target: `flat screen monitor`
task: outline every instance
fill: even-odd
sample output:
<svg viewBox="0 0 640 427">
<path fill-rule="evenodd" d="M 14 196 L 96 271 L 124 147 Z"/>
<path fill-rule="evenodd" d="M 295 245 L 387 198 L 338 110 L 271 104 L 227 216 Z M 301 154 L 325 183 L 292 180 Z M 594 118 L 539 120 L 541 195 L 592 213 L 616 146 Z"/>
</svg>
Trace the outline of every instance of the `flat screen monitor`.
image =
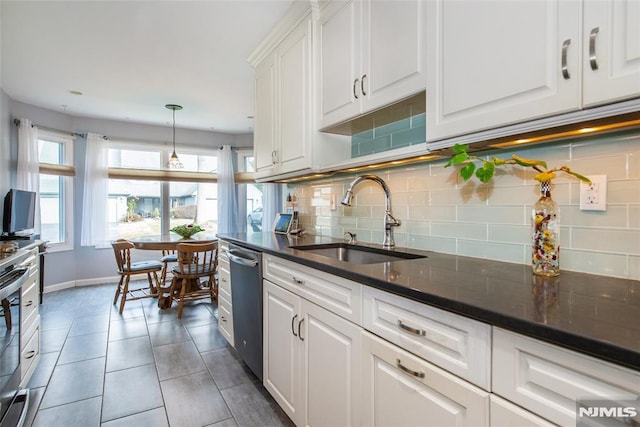
<svg viewBox="0 0 640 427">
<path fill-rule="evenodd" d="M 36 192 L 12 189 L 6 195 L 4 200 L 3 223 L 3 232 L 10 235 L 23 234 L 29 234 L 34 229 L 35 223 L 35 214 Z"/>
</svg>

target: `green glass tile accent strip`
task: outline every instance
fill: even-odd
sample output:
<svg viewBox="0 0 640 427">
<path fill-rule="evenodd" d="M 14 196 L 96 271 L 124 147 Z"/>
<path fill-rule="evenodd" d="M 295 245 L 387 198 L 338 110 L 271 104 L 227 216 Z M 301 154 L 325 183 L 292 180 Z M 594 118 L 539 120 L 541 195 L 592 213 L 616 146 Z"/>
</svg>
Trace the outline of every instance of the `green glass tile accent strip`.
<svg viewBox="0 0 640 427">
<path fill-rule="evenodd" d="M 404 119 L 353 135 L 351 139 L 351 156 L 354 158 L 373 154 L 383 152 L 424 142 L 426 138 L 426 113 L 421 114 Z"/>
</svg>

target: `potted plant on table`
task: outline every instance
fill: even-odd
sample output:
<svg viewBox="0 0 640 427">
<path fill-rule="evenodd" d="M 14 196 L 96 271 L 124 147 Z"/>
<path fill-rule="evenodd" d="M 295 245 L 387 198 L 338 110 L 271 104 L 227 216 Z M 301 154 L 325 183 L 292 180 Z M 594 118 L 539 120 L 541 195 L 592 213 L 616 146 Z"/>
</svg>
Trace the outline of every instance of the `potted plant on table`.
<svg viewBox="0 0 640 427">
<path fill-rule="evenodd" d="M 540 182 L 541 198 L 533 205 L 531 217 L 532 239 L 532 268 L 535 275 L 556 276 L 560 273 L 559 264 L 559 254 L 560 210 L 551 197 L 549 185 L 559 171 L 574 177 L 583 182 L 590 183 L 590 179 L 564 166 L 549 168 L 545 161 L 520 157 L 514 154 L 510 159 L 504 159 L 493 157 L 488 160 L 469 154 L 467 145 L 456 144 L 453 148 L 453 154 L 445 167 L 460 165 L 460 175 L 466 182 L 475 175 L 481 182 L 486 183 L 492 179 L 497 167 L 512 166 L 520 166 L 533 169 L 537 172 L 534 178 Z"/>
</svg>

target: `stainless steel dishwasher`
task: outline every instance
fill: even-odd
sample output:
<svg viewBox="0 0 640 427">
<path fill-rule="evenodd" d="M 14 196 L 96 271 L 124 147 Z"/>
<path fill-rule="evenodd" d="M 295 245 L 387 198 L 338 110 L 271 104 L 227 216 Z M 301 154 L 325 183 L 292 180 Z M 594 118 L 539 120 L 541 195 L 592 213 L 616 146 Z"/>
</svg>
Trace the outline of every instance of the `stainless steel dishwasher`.
<svg viewBox="0 0 640 427">
<path fill-rule="evenodd" d="M 230 264 L 231 290 L 235 347 L 244 362 L 261 381 L 263 378 L 263 373 L 262 288 L 262 272 L 261 253 L 230 243 L 228 253 Z"/>
</svg>

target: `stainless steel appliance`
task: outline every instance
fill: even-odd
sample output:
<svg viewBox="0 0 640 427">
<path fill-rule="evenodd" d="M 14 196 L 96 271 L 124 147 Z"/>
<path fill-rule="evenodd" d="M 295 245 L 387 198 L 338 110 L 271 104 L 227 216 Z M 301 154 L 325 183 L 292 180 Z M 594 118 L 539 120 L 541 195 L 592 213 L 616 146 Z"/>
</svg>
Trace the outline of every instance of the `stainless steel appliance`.
<svg viewBox="0 0 640 427">
<path fill-rule="evenodd" d="M 21 266 L 20 262 L 24 261 L 25 256 L 3 253 L 0 257 L 0 261 L 7 261 L 0 263 L 0 400 L 0 427 L 7 427 L 22 426 L 26 415 L 28 404 L 28 390 L 20 390 L 20 379 L 21 373 L 20 369 L 21 349 L 20 343 L 21 303 L 21 288 L 28 276 L 28 268 Z"/>
<path fill-rule="evenodd" d="M 262 274 L 261 253 L 231 243 L 227 253 L 230 263 L 230 268 L 234 338 L 235 347 L 244 362 L 261 381 L 263 378 L 263 359 L 262 302 Z"/>
</svg>

